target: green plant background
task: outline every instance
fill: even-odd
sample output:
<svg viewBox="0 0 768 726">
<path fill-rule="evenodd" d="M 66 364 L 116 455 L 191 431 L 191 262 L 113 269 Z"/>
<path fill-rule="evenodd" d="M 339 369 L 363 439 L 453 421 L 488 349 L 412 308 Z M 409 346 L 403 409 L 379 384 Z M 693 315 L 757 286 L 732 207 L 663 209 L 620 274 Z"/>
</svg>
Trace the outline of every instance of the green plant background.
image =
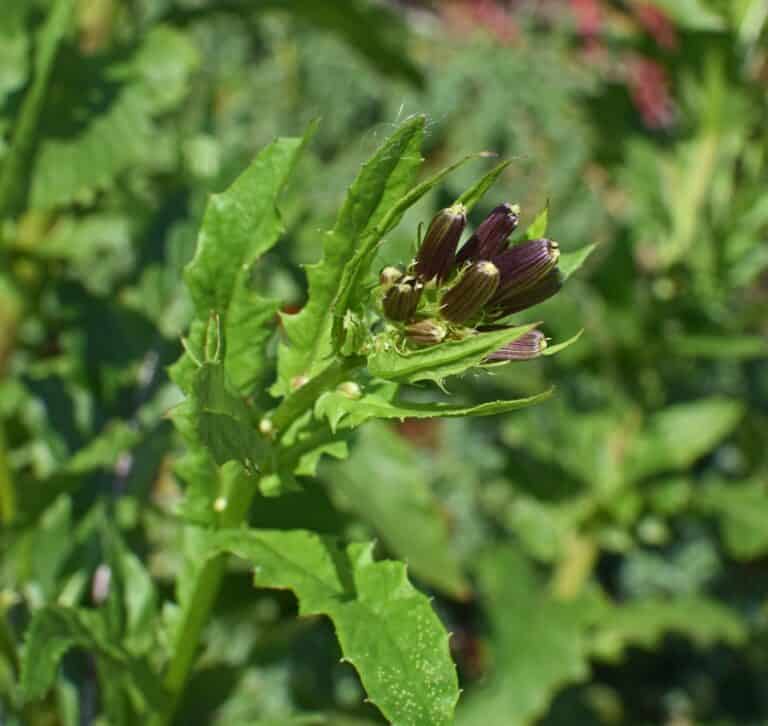
<svg viewBox="0 0 768 726">
<path fill-rule="evenodd" d="M 425 176 L 472 152 L 490 151 L 513 161 L 471 216 L 474 223 L 501 200 L 521 203 L 524 227 L 548 203 L 550 234 L 566 253 L 597 242 L 594 254 L 557 297 L 520 317 L 520 322 L 546 321 L 546 334 L 560 341 L 585 328 L 579 341 L 557 356 L 449 381 L 449 392 L 462 404 L 531 396 L 555 384 L 555 396 L 537 406 L 489 418 L 367 423 L 349 442 L 350 458 L 326 462 L 295 491 L 256 498 L 250 522 L 270 530 L 300 527 L 354 542 L 376 540 L 380 555 L 402 561 L 447 628 L 463 692 L 455 713 L 458 726 L 532 724 L 759 724 L 768 721 L 768 212 L 765 119 L 768 65 L 760 0 L 667 2 L 678 40 L 676 49 L 661 49 L 633 18 L 630 3 L 603 2 L 602 60 L 585 52 L 568 2 L 492 4 L 514 22 L 513 38 L 501 38 L 457 2 L 450 13 L 438 3 L 235 2 L 168 0 L 6 0 L 0 15 L 0 602 L 0 722 L 11 724 L 131 723 L 132 698 L 103 684 L 120 680 L 127 655 L 162 659 L 178 575 L 194 551 L 185 526 L 211 514 L 190 495 L 180 511 L 184 443 L 167 419 L 182 397 L 166 371 L 177 359 L 195 307 L 182 281 L 210 193 L 224 190 L 275 136 L 300 136 L 316 118 L 320 123 L 280 201 L 285 234 L 251 272 L 261 294 L 296 312 L 307 295 L 302 265 L 318 260 L 323 237 L 359 167 L 403 119 L 426 113 Z M 298 617 L 292 594 L 253 588 L 248 570 L 232 562 L 203 635 L 202 650 L 175 722 L 182 724 L 365 724 L 382 723 L 324 618 Z M 61 628 L 80 635 L 37 699 L 19 699 L 20 661 L 32 613 L 50 607 L 50 651 Z M 386 240 L 379 263 L 408 263 L 419 227 L 491 167 L 482 159 L 459 169 L 418 202 Z M 668 129 L 648 129 L 616 69 L 637 53 L 666 68 L 676 113 Z M 106 562 L 121 598 L 99 601 L 98 584 Z M 106 618 L 69 622 L 75 605 L 92 614 L 111 607 Z M 112 654 L 97 670 L 91 650 Z"/>
</svg>

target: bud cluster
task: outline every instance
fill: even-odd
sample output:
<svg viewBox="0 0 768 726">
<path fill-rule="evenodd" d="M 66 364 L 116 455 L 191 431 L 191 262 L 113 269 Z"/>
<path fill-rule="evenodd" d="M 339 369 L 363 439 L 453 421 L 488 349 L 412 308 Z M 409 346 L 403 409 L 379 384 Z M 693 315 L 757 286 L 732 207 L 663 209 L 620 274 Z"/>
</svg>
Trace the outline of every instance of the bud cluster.
<svg viewBox="0 0 768 726">
<path fill-rule="evenodd" d="M 517 206 L 504 203 L 494 209 L 480 224 L 464 245 L 459 248 L 459 243 L 467 222 L 466 209 L 460 204 L 441 210 L 432 220 L 411 266 L 405 271 L 395 267 L 386 267 L 381 273 L 382 309 L 387 319 L 403 325 L 402 332 L 412 345 L 420 347 L 438 344 L 454 336 L 462 337 L 488 328 L 488 324 L 531 307 L 553 296 L 561 287 L 562 281 L 558 266 L 559 244 L 547 238 L 528 240 L 510 246 L 509 238 L 518 226 L 520 210 Z M 537 358 L 546 347 L 546 337 L 535 329 L 487 357 L 486 363 Z"/>
</svg>

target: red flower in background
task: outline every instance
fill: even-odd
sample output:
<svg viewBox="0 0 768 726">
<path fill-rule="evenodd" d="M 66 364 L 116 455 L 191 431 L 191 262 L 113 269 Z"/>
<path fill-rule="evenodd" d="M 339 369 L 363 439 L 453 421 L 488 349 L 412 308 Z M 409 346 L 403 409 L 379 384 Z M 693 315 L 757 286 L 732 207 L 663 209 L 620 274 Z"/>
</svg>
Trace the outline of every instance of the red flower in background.
<svg viewBox="0 0 768 726">
<path fill-rule="evenodd" d="M 496 0 L 451 0 L 440 7 L 447 22 L 463 34 L 470 32 L 479 27 L 485 29 L 501 43 L 506 45 L 515 41 L 519 34 L 519 28 L 508 10 Z"/>
<path fill-rule="evenodd" d="M 665 69 L 657 61 L 641 56 L 636 56 L 629 59 L 627 67 L 627 80 L 631 96 L 635 105 L 640 112 L 645 123 L 648 127 L 656 129 L 670 127 L 674 121 L 674 105 L 669 89 L 669 83 Z"/>
<path fill-rule="evenodd" d="M 678 38 L 675 27 L 666 13 L 654 4 L 649 2 L 643 2 L 633 7 L 635 16 L 638 22 L 654 39 L 659 46 L 667 50 L 676 50 L 678 46 Z"/>
</svg>

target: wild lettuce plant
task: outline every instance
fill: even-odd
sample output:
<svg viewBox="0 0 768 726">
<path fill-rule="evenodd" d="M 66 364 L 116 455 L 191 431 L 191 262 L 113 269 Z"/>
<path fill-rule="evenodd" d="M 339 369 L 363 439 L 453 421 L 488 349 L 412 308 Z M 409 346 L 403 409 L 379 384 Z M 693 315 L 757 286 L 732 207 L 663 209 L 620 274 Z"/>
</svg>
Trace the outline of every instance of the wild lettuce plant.
<svg viewBox="0 0 768 726">
<path fill-rule="evenodd" d="M 372 419 L 484 416 L 511 411 L 546 399 L 550 391 L 522 399 L 488 401 L 472 407 L 449 402 L 414 402 L 407 394 L 412 384 L 435 383 L 472 371 L 491 374 L 493 367 L 556 352 L 566 344 L 548 346 L 539 324 L 514 325 L 512 315 L 554 294 L 585 257 L 589 249 L 562 256 L 556 243 L 546 239 L 546 210 L 527 229 L 528 241 L 509 244 L 521 210 L 502 203 L 460 244 L 469 213 L 508 165 L 501 162 L 432 220 L 420 245 L 414 229 L 414 260 L 404 269 L 372 270 L 375 258 L 407 210 L 452 171 L 475 157 L 470 157 L 417 183 L 425 121 L 415 116 L 398 127 L 362 168 L 349 189 L 333 229 L 323 234 L 323 259 L 307 268 L 309 295 L 301 312 L 281 314 L 281 300 L 265 297 L 252 280 L 261 259 L 282 237 L 279 197 L 311 135 L 274 140 L 226 191 L 209 198 L 196 251 L 184 275 L 196 310 L 179 360 L 170 375 L 185 397 L 170 413 L 187 446 L 175 468 L 187 486 L 178 513 L 184 520 L 183 566 L 177 575 L 175 599 L 156 610 L 159 593 L 137 559 L 116 538 L 111 539 L 116 565 L 94 597 L 95 609 L 53 604 L 34 611 L 22 659 L 20 703 L 35 703 L 52 685 L 59 659 L 75 645 L 94 652 L 101 680 L 111 683 L 105 709 L 118 724 L 143 720 L 156 726 L 171 723 L 185 691 L 205 627 L 231 554 L 249 563 L 256 587 L 293 590 L 302 615 L 326 615 L 333 623 L 344 658 L 355 667 L 371 702 L 394 724 L 451 724 L 459 690 L 447 632 L 426 597 L 409 582 L 405 563 L 374 558 L 374 542 L 347 541 L 308 529 L 251 528 L 248 515 L 254 495 L 277 497 L 301 488 L 324 454 L 343 459 L 353 430 Z M 263 406 L 267 387 L 276 403 Z M 370 487 L 386 487 L 386 481 L 370 481 Z"/>
</svg>

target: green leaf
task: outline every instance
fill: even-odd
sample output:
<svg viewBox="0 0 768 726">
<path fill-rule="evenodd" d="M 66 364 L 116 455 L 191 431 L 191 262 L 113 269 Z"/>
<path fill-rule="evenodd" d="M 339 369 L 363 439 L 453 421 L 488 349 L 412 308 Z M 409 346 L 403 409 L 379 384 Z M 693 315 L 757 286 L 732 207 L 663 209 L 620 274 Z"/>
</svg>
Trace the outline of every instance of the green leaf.
<svg viewBox="0 0 768 726">
<path fill-rule="evenodd" d="M 325 234 L 322 261 L 307 267 L 309 297 L 302 311 L 296 315 L 282 317 L 289 345 L 281 345 L 279 356 L 279 379 L 272 391 L 276 396 L 289 393 L 291 380 L 300 375 L 311 375 L 331 353 L 331 336 L 334 302 L 342 286 L 341 282 L 345 267 L 353 257 L 360 242 L 378 223 L 396 200 L 402 197 L 411 186 L 415 173 L 422 161 L 420 150 L 426 120 L 420 115 L 406 122 L 388 138 L 371 159 L 365 163 L 348 192 L 333 229 Z"/>
<path fill-rule="evenodd" d="M 254 564 L 254 583 L 257 587 L 288 588 L 295 592 L 299 602 L 299 613 L 304 616 L 325 614 L 332 620 L 345 658 L 357 669 L 369 698 L 390 722 L 405 726 L 446 726 L 453 723 L 453 712 L 458 695 L 456 671 L 449 654 L 448 637 L 425 596 L 414 589 L 407 579 L 405 566 L 399 562 L 373 560 L 371 545 L 353 544 L 343 549 L 336 540 L 305 531 L 250 530 L 246 531 L 220 531 L 209 536 L 214 551 L 228 551 Z"/>
<path fill-rule="evenodd" d="M 111 663 L 121 667 L 125 676 L 133 682 L 150 702 L 155 703 L 160 697 L 156 679 L 152 678 L 146 664 L 129 656 L 122 648 L 111 642 L 105 631 L 103 620 L 99 612 L 51 605 L 34 612 L 21 659 L 21 677 L 19 687 L 19 695 L 22 703 L 39 700 L 53 684 L 59 662 L 66 652 L 72 648 L 84 648 Z"/>
<path fill-rule="evenodd" d="M 536 239 L 543 238 L 546 234 L 548 226 L 548 205 L 538 214 L 534 220 L 528 227 L 525 234 L 526 239 Z"/>
<path fill-rule="evenodd" d="M 275 244 L 284 231 L 276 204 L 281 191 L 288 178 L 303 147 L 314 131 L 312 124 L 303 138 L 280 138 L 264 149 L 245 172 L 223 193 L 211 196 L 207 206 L 195 255 L 186 270 L 185 278 L 194 301 L 199 319 L 207 319 L 212 310 L 221 316 L 226 343 L 225 364 L 227 375 L 238 390 L 248 392 L 254 388 L 263 375 L 265 362 L 264 347 L 273 330 L 280 302 L 263 298 L 252 287 L 250 280 L 253 264 Z"/>
<path fill-rule="evenodd" d="M 737 559 L 753 559 L 768 552 L 768 492 L 764 483 L 760 481 L 716 483 L 697 489 L 693 502 L 697 509 L 707 514 L 716 516 L 721 535 L 728 551 Z"/>
<path fill-rule="evenodd" d="M 558 267 L 564 281 L 571 277 L 583 264 L 596 247 L 596 244 L 589 244 L 576 251 L 561 253 L 558 263 Z"/>
<path fill-rule="evenodd" d="M 743 416 L 744 408 L 739 401 L 723 398 L 714 397 L 690 403 L 671 406 L 650 417 L 647 424 L 631 446 L 625 466 L 627 479 L 634 480 L 665 471 L 680 471 L 688 468 L 699 458 L 709 452 L 718 442 L 732 431 Z"/>
<path fill-rule="evenodd" d="M 387 380 L 411 383 L 426 380 L 432 380 L 439 384 L 448 376 L 460 374 L 468 369 L 479 365 L 488 354 L 515 340 L 527 332 L 535 328 L 536 324 L 471 335 L 460 341 L 452 341 L 428 348 L 401 353 L 396 350 L 392 346 L 374 353 L 368 358 L 368 368 L 371 375 Z"/>
<path fill-rule="evenodd" d="M 495 673 L 486 685 L 469 694 L 459 711 L 457 721 L 458 726 L 482 726 L 501 722 L 507 726 L 525 726 L 536 721 L 544 712 L 551 698 L 563 685 L 584 679 L 588 674 L 587 626 L 593 615 L 591 604 L 582 600 L 561 601 L 553 598 L 537 577 L 530 564 L 514 547 L 502 547 L 481 555 L 477 563 L 478 584 L 487 604 L 493 635 Z"/>
<path fill-rule="evenodd" d="M 456 200 L 455 204 L 462 204 L 469 212 L 493 185 L 504 170 L 512 163 L 510 159 L 500 163 L 496 166 L 484 176 L 474 185 L 468 189 Z"/>
<path fill-rule="evenodd" d="M 710 646 L 719 641 L 735 646 L 742 645 L 747 636 L 747 627 L 737 613 L 714 601 L 694 596 L 686 596 L 670 600 L 650 599 L 631 602 L 621 606 L 607 608 L 598 621 L 590 649 L 596 657 L 613 662 L 619 661 L 627 647 L 633 646 L 650 649 L 656 647 L 666 633 L 675 632 L 689 638 L 702 647 Z"/>
<path fill-rule="evenodd" d="M 192 389 L 188 400 L 174 410 L 174 421 L 189 440 L 198 442 L 208 448 L 217 466 L 232 460 L 239 461 L 248 470 L 253 470 L 259 463 L 267 445 L 254 426 L 251 411 L 241 398 L 232 392 L 228 384 L 223 366 L 219 363 L 205 363 L 196 370 L 192 382 Z"/>
<path fill-rule="evenodd" d="M 69 29 L 74 7 L 74 0 L 57 0 L 51 6 L 48 17 L 40 33 L 36 44 L 34 60 L 34 80 L 24 99 L 13 134 L 11 147 L 5 158 L 0 175 L 0 219 L 12 211 L 27 186 L 27 177 L 30 166 L 29 161 L 34 151 L 40 118 L 46 95 L 47 88 L 59 47 Z"/>
<path fill-rule="evenodd" d="M 462 599 L 468 595 L 469 588 L 450 542 L 448 523 L 429 487 L 432 469 L 431 461 L 408 445 L 406 441 L 384 425 L 378 424 L 364 428 L 350 459 L 342 464 L 332 465 L 323 481 L 341 509 L 351 511 L 374 527 L 389 549 L 407 564 L 411 571 L 423 581 L 454 597 Z"/>
<path fill-rule="evenodd" d="M 465 406 L 439 402 L 421 403 L 405 401 L 392 401 L 375 393 L 366 395 L 356 400 L 336 391 L 325 393 L 318 400 L 315 406 L 315 416 L 327 418 L 334 432 L 339 428 L 355 428 L 369 419 L 393 419 L 402 420 L 406 418 L 424 419 L 499 415 L 544 401 L 552 395 L 552 389 L 539 394 L 522 399 L 490 401 L 479 405 Z"/>
<path fill-rule="evenodd" d="M 553 345 L 548 345 L 542 353 L 542 355 L 547 356 L 555 355 L 575 343 L 580 338 L 584 331 L 581 330 L 570 338 L 560 343 Z"/>
</svg>

